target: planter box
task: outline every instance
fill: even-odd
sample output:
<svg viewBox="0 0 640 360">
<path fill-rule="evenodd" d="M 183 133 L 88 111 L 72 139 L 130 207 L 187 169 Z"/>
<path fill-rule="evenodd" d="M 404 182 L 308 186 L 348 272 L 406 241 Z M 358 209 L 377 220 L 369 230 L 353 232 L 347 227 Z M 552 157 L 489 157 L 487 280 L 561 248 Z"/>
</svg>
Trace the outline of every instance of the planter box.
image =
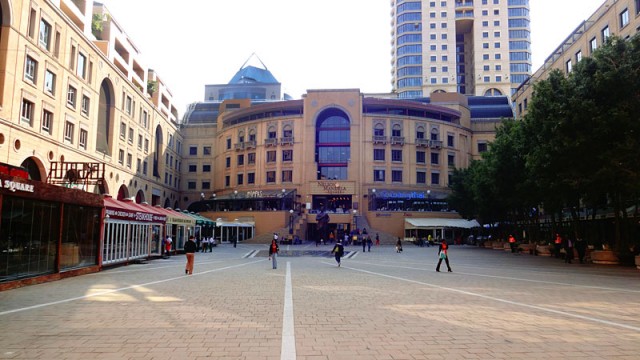
<svg viewBox="0 0 640 360">
<path fill-rule="evenodd" d="M 640 271 L 640 255 L 636 256 L 635 257 L 635 264 L 638 270 L 639 269 Z"/>
<path fill-rule="evenodd" d="M 520 244 L 518 247 L 522 253 L 526 253 L 533 254 L 535 249 L 535 245 L 533 244 Z"/>
<path fill-rule="evenodd" d="M 493 246 L 492 248 L 496 250 L 503 250 L 504 248 L 504 246 L 502 242 L 493 242 Z"/>
<path fill-rule="evenodd" d="M 597 250 L 591 252 L 591 259 L 593 263 L 598 264 L 618 265 L 620 263 L 619 259 L 616 255 L 612 250 Z"/>
<path fill-rule="evenodd" d="M 542 256 L 546 256 L 550 257 L 551 255 L 551 249 L 549 245 L 537 245 L 535 249 L 537 255 Z"/>
<path fill-rule="evenodd" d="M 492 248 L 493 244 L 493 242 L 489 240 L 488 240 L 483 243 L 483 247 L 488 248 Z"/>
</svg>

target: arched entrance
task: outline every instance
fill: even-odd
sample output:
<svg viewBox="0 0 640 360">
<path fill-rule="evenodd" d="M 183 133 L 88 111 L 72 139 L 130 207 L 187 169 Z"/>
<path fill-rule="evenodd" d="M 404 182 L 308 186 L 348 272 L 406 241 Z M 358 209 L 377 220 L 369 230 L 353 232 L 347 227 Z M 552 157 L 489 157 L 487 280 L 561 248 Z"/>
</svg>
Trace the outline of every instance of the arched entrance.
<svg viewBox="0 0 640 360">
<path fill-rule="evenodd" d="M 111 132 L 113 111 L 115 106 L 114 101 L 114 93 L 113 86 L 109 79 L 104 79 L 101 84 L 100 89 L 97 123 L 96 140 L 96 150 L 107 155 L 111 155 L 111 140 L 112 130 Z"/>
<path fill-rule="evenodd" d="M 146 201 L 145 199 L 145 195 L 143 191 L 142 190 L 138 190 L 135 197 L 135 202 L 139 204 L 140 204 Z"/>
<path fill-rule="evenodd" d="M 129 194 L 128 188 L 124 185 L 121 185 L 118 191 L 117 198 L 117 200 L 120 200 L 129 199 L 130 195 Z"/>
<path fill-rule="evenodd" d="M 44 178 L 46 178 L 46 173 L 44 169 L 44 165 L 36 158 L 32 157 L 29 157 L 22 162 L 21 165 L 28 173 L 31 180 L 40 181 Z"/>
</svg>

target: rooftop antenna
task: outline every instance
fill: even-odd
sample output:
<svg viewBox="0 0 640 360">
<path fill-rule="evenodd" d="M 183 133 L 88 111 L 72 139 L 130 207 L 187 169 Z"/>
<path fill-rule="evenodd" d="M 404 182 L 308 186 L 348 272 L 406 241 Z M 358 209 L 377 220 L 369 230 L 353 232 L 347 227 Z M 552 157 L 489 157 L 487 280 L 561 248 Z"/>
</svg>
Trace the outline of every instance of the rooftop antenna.
<svg viewBox="0 0 640 360">
<path fill-rule="evenodd" d="M 268 69 L 264 63 L 254 51 L 242 65 L 240 69 L 243 69 L 252 58 L 254 57 L 259 61 L 262 66 L 264 70 L 268 70 Z"/>
</svg>

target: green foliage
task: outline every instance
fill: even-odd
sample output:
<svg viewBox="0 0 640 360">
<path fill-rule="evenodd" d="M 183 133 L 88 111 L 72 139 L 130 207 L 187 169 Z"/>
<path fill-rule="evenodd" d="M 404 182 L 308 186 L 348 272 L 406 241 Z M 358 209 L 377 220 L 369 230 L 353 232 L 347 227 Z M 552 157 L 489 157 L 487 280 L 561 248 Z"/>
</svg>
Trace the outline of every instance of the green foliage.
<svg viewBox="0 0 640 360">
<path fill-rule="evenodd" d="M 147 85 L 147 92 L 152 95 L 158 90 L 158 81 L 148 80 Z"/>
<path fill-rule="evenodd" d="M 594 209 L 606 205 L 614 209 L 616 217 L 625 216 L 624 208 L 638 202 L 640 191 L 640 86 L 640 35 L 627 40 L 614 37 L 594 53 L 593 57 L 582 59 L 568 76 L 557 70 L 551 71 L 546 79 L 534 83 L 534 89 L 528 112 L 522 121 L 505 121 L 497 131 L 496 138 L 481 161 L 472 163 L 469 168 L 455 172 L 451 186 L 453 193 L 450 199 L 452 206 L 467 218 L 477 217 L 486 223 L 496 221 L 511 223 L 527 221 L 531 209 L 542 205 L 547 215 L 560 214 L 563 209 L 574 209 L 586 206 Z M 628 243 L 625 234 L 616 233 L 616 248 L 624 248 Z M 577 223 L 577 211 L 572 211 L 574 218 Z"/>
</svg>

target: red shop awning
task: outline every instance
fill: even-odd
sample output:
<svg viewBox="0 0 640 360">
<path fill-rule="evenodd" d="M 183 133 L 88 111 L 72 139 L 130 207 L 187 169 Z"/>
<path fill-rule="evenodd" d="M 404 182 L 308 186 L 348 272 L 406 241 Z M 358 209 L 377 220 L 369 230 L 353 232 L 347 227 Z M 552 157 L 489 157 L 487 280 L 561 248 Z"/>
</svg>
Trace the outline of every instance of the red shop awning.
<svg viewBox="0 0 640 360">
<path fill-rule="evenodd" d="M 104 204 L 107 216 L 111 219 L 131 221 L 154 223 L 158 223 L 162 224 L 166 223 L 167 217 L 164 213 L 158 211 L 152 207 L 140 205 L 130 201 L 122 201 L 116 200 L 110 197 L 104 197 Z"/>
</svg>

